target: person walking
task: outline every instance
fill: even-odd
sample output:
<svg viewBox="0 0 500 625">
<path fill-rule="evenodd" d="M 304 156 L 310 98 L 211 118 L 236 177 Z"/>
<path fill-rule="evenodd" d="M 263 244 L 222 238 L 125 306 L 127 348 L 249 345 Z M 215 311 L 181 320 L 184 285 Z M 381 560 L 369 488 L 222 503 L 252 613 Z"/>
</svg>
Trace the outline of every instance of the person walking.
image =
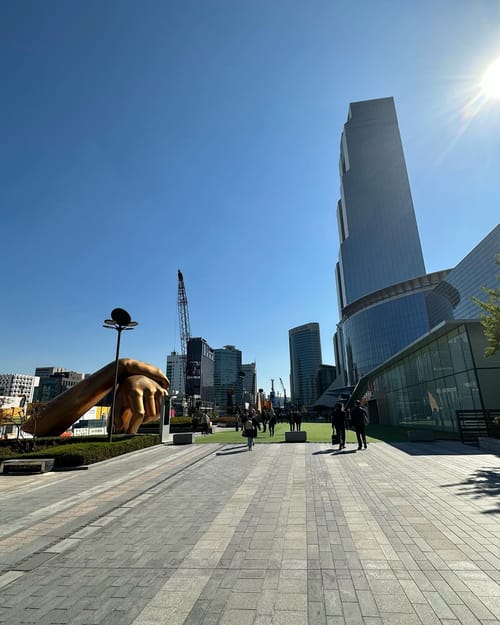
<svg viewBox="0 0 500 625">
<path fill-rule="evenodd" d="M 271 410 L 269 416 L 268 424 L 269 428 L 269 436 L 274 437 L 276 421 L 277 419 L 274 410 Z"/>
<path fill-rule="evenodd" d="M 358 443 L 358 450 L 367 449 L 366 436 L 366 426 L 369 422 L 367 413 L 365 409 L 361 406 L 361 402 L 358 400 L 356 400 L 354 409 L 351 412 L 351 420 L 355 430 Z"/>
<path fill-rule="evenodd" d="M 235 421 L 235 431 L 239 431 L 240 419 L 241 419 L 240 408 L 237 406 L 235 409 L 234 413 Z"/>
<path fill-rule="evenodd" d="M 247 439 L 248 450 L 251 451 L 254 445 L 254 440 L 257 436 L 257 426 L 254 420 L 250 414 L 249 414 L 243 424 L 242 433 Z"/>
<path fill-rule="evenodd" d="M 339 440 L 339 451 L 345 448 L 346 435 L 347 417 L 346 413 L 343 409 L 342 404 L 336 403 L 334 407 L 331 419 L 332 429 L 334 428 Z"/>
<path fill-rule="evenodd" d="M 202 431 L 203 435 L 207 435 L 209 434 L 210 424 L 210 420 L 209 416 L 207 412 L 202 413 L 201 421 Z"/>
<path fill-rule="evenodd" d="M 302 415 L 303 414 L 299 411 L 301 410 L 297 410 L 294 415 L 294 419 L 295 431 L 301 431 Z"/>
</svg>

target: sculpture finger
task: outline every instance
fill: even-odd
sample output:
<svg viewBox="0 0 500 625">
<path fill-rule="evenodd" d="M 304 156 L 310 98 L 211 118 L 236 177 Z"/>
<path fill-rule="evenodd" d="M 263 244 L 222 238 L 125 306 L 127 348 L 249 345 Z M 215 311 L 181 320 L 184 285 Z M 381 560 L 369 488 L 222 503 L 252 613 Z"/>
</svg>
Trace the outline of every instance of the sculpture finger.
<svg viewBox="0 0 500 625">
<path fill-rule="evenodd" d="M 166 400 L 167 392 L 162 389 L 156 391 L 155 395 L 156 411 L 160 418 L 162 417 L 164 402 L 166 404 Z M 169 406 L 165 405 L 165 409 L 168 410 L 168 407 Z"/>
<path fill-rule="evenodd" d="M 131 412 L 131 416 L 128 428 L 127 429 L 127 433 L 131 434 L 135 434 L 144 420 L 145 413 L 143 401 L 143 391 L 135 389 L 129 394 L 129 404 Z"/>
<path fill-rule="evenodd" d="M 151 421 L 157 418 L 158 414 L 156 409 L 155 394 L 153 389 L 148 388 L 144 390 L 143 398 L 144 410 L 145 414 L 144 417 L 144 421 L 147 422 Z"/>
</svg>

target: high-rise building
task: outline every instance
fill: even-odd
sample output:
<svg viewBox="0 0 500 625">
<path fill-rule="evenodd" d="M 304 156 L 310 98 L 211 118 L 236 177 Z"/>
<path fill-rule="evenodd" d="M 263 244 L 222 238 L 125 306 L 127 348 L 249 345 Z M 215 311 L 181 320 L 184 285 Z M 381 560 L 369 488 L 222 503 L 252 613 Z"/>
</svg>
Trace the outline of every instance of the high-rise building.
<svg viewBox="0 0 500 625">
<path fill-rule="evenodd" d="M 317 398 L 316 387 L 316 377 L 319 368 L 322 362 L 319 323 L 313 322 L 289 329 L 289 347 L 291 372 L 290 376 L 292 401 L 298 408 L 311 406 Z"/>
<path fill-rule="evenodd" d="M 214 349 L 214 400 L 220 414 L 227 413 L 232 414 L 234 407 L 243 407 L 242 362 L 242 352 L 232 345 L 227 345 L 219 349 Z"/>
<path fill-rule="evenodd" d="M 242 380 L 243 385 L 243 389 L 244 401 L 246 404 L 253 405 L 255 401 L 256 396 L 257 384 L 256 362 L 252 363 L 242 364 L 241 371 L 245 374 Z"/>
<path fill-rule="evenodd" d="M 184 396 L 185 390 L 186 356 L 173 351 L 167 358 L 166 375 L 170 382 L 169 393 L 172 394 L 177 394 L 180 396 Z"/>
<path fill-rule="evenodd" d="M 336 268 L 336 278 L 340 320 L 334 340 L 334 346 L 338 377 L 334 385 L 341 387 L 355 384 L 360 377 L 430 329 L 425 295 L 446 275 L 446 271 L 426 274 L 393 98 L 383 98 L 361 102 L 351 103 L 341 139 L 340 152 L 340 198 L 337 208 L 338 229 L 340 241 L 339 258 Z"/>
<path fill-rule="evenodd" d="M 205 339 L 198 337 L 189 339 L 187 345 L 186 387 L 186 395 L 194 399 L 195 402 L 199 402 L 213 403 L 214 377 L 214 352 Z"/>
</svg>

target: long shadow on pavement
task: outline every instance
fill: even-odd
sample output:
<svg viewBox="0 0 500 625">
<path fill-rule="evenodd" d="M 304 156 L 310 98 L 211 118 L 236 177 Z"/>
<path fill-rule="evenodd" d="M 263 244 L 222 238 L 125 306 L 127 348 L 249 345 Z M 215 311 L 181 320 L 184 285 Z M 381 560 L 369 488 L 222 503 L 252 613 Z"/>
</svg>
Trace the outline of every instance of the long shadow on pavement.
<svg viewBox="0 0 500 625">
<path fill-rule="evenodd" d="M 248 448 L 247 445 L 241 445 L 243 446 L 233 447 L 229 448 L 223 451 L 217 452 L 216 452 L 215 456 L 223 456 L 236 454 L 240 453 L 247 452 Z"/>
<path fill-rule="evenodd" d="M 497 467 L 478 469 L 462 482 L 447 484 L 443 484 L 441 488 L 458 487 L 462 487 L 457 494 L 471 496 L 475 499 L 486 497 L 493 497 L 498 498 L 500 495 L 500 469 Z M 481 511 L 484 514 L 500 514 L 500 503 L 497 503 L 497 507 L 490 510 Z"/>
<path fill-rule="evenodd" d="M 341 455 L 352 454 L 357 453 L 357 450 L 341 450 L 343 451 L 332 449 L 326 449 L 328 450 L 323 450 L 317 451 L 312 453 L 312 455 L 316 455 L 327 454 L 336 456 L 337 455 Z"/>
</svg>

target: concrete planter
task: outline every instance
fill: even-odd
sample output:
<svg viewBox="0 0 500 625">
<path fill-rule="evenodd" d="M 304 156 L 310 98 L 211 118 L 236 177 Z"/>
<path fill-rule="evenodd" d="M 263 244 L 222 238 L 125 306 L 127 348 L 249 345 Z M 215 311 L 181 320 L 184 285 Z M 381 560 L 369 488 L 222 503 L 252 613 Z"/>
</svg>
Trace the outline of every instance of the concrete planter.
<svg viewBox="0 0 500 625">
<path fill-rule="evenodd" d="M 289 431 L 285 432 L 285 442 L 291 442 L 295 443 L 300 442 L 306 442 L 307 440 L 307 435 L 306 431 Z"/>
<path fill-rule="evenodd" d="M 179 445 L 192 444 L 193 442 L 193 433 L 191 432 L 186 432 L 182 433 L 174 433 L 173 436 L 173 444 L 175 445 Z"/>
</svg>

